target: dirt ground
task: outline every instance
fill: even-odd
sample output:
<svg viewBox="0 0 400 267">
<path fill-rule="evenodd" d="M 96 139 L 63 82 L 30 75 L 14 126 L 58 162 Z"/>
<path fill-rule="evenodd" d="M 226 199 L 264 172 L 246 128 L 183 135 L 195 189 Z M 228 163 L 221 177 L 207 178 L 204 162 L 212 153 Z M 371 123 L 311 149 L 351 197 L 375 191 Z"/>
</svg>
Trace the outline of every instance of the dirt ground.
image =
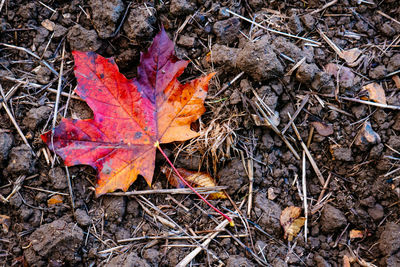
<svg viewBox="0 0 400 267">
<path fill-rule="evenodd" d="M 211 234 L 218 233 L 190 263 L 194 266 L 400 266 L 399 172 L 400 168 L 400 5 L 398 0 L 279 1 L 245 0 L 229 1 L 193 0 L 149 1 L 103 0 L 44 0 L 40 1 L 2 0 L 0 4 L 0 81 L 1 85 L 0 128 L 0 261 L 3 266 L 175 266 Z M 135 77 L 140 54 L 149 46 L 162 25 L 175 43 L 177 57 L 192 61 L 180 80 L 184 82 L 214 71 L 218 73 L 211 83 L 206 101 L 206 112 L 194 127 L 202 133 L 198 139 L 163 146 L 178 167 L 208 172 L 217 179 L 218 185 L 225 186 L 231 200 L 211 200 L 218 208 L 234 217 L 235 227 L 216 228 L 223 219 L 192 194 L 147 194 L 132 196 L 109 195 L 96 198 L 93 191 L 96 174 L 89 166 L 67 167 L 47 149 L 39 136 L 52 128 L 57 86 L 63 88 L 57 118 L 90 118 L 93 112 L 73 92 L 76 85 L 71 50 L 94 51 L 106 57 L 114 57 L 122 73 L 130 78 Z M 302 207 L 302 216 L 307 215 L 307 226 L 291 241 L 285 239 L 279 216 L 289 206 Z M 152 189 L 171 188 L 160 169 L 166 162 L 158 155 Z M 141 177 L 128 190 L 151 190 Z M 64 65 L 60 84 L 59 73 L 65 46 Z M 300 142 L 289 118 L 299 131 Z M 375 83 L 374 88 L 364 86 Z"/>
</svg>

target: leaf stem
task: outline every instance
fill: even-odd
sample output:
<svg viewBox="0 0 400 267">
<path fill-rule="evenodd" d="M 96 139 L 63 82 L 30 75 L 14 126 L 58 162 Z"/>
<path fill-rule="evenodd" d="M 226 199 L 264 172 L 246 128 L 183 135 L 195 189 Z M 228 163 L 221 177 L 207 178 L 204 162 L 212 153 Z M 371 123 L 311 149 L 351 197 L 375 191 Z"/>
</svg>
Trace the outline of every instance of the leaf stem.
<svg viewBox="0 0 400 267">
<path fill-rule="evenodd" d="M 215 210 L 215 211 L 221 215 L 229 222 L 231 226 L 234 226 L 234 223 L 232 219 L 228 216 L 223 213 L 218 209 L 215 207 L 202 196 L 183 178 L 173 164 L 169 159 L 168 157 L 161 148 L 158 142 L 154 144 L 159 150 L 165 158 L 177 175 L 182 182 L 188 187 L 202 200 L 210 207 Z"/>
</svg>

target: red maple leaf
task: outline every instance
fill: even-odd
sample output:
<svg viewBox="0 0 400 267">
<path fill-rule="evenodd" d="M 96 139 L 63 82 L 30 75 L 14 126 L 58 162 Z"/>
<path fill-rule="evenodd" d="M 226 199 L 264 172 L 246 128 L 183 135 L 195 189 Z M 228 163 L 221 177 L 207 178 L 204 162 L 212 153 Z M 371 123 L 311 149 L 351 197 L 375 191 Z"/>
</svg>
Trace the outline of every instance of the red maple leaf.
<svg viewBox="0 0 400 267">
<path fill-rule="evenodd" d="M 208 83 L 214 73 L 191 81 L 182 85 L 177 79 L 183 72 L 189 61 L 179 60 L 174 54 L 174 44 L 168 37 L 163 28 L 156 37 L 147 52 L 141 54 L 140 64 L 137 71 L 139 77 L 129 80 L 120 73 L 113 59 L 107 59 L 93 52 L 73 52 L 75 63 L 75 74 L 78 84 L 76 93 L 87 102 L 94 114 L 93 119 L 75 120 L 63 118 L 57 127 L 41 136 L 44 142 L 56 153 L 63 158 L 65 165 L 70 166 L 82 164 L 91 166 L 97 170 L 98 174 L 96 192 L 97 196 L 120 189 L 126 191 L 137 178 L 138 174 L 142 175 L 150 186 L 151 185 L 155 164 L 155 156 L 157 144 L 178 141 L 183 141 L 200 135 L 190 129 L 190 124 L 199 118 L 205 110 L 204 103 L 208 88 Z"/>
</svg>

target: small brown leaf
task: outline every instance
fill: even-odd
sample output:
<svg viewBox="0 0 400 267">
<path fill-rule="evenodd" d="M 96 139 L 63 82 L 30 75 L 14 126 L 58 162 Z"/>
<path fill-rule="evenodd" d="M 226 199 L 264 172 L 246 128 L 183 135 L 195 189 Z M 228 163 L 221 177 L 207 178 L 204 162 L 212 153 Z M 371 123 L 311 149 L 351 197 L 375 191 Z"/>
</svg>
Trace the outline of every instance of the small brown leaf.
<svg viewBox="0 0 400 267">
<path fill-rule="evenodd" d="M 52 196 L 47 202 L 49 207 L 50 206 L 55 205 L 63 203 L 63 197 L 60 195 L 56 195 Z"/>
<path fill-rule="evenodd" d="M 315 128 L 319 135 L 324 136 L 328 136 L 334 133 L 332 124 L 326 124 L 325 122 L 319 121 L 315 121 L 311 122 L 311 123 L 314 128 Z"/>
<path fill-rule="evenodd" d="M 364 237 L 364 232 L 360 230 L 353 229 L 352 231 L 351 229 L 349 236 L 351 239 L 362 238 Z"/>
<path fill-rule="evenodd" d="M 397 88 L 400 89 L 400 77 L 398 75 L 394 75 L 392 78 L 393 82 L 394 81 Z"/>
<path fill-rule="evenodd" d="M 359 64 L 356 64 L 356 60 L 359 58 L 362 53 L 363 52 L 359 49 L 357 48 L 353 48 L 351 49 L 342 51 L 342 57 L 346 62 L 349 66 L 357 65 Z"/>
<path fill-rule="evenodd" d="M 334 79 L 338 78 L 340 86 L 344 87 L 345 88 L 349 88 L 354 85 L 355 74 L 352 72 L 350 68 L 333 63 L 328 63 L 324 68 L 327 73 L 331 74 L 334 78 Z"/>
<path fill-rule="evenodd" d="M 213 187 L 217 186 L 215 181 L 208 173 L 191 171 L 183 168 L 176 168 L 181 175 L 191 186 L 196 187 Z M 164 166 L 160 169 L 166 176 L 170 184 L 175 187 L 184 189 L 185 185 L 171 168 Z M 208 199 L 226 199 L 227 197 L 225 193 L 221 191 L 222 192 L 212 193 L 208 197 Z"/>
<path fill-rule="evenodd" d="M 348 256 L 347 255 L 343 255 L 343 267 L 351 267 L 350 260 Z"/>
<path fill-rule="evenodd" d="M 385 92 L 382 86 L 377 83 L 370 83 L 370 84 L 363 86 L 362 89 L 363 91 L 367 91 L 369 96 L 369 100 L 372 101 L 383 104 L 387 105 L 386 99 Z"/>
<path fill-rule="evenodd" d="M 11 223 L 11 218 L 9 216 L 5 215 L 0 215 L 0 223 L 2 227 L 3 232 L 6 234 L 10 231 L 9 230 Z"/>
<path fill-rule="evenodd" d="M 292 206 L 289 206 L 282 211 L 280 218 L 280 223 L 284 230 L 284 238 L 290 240 L 288 241 L 292 241 L 295 236 L 299 233 L 304 224 L 306 219 L 303 217 L 299 217 L 301 213 L 301 208 Z"/>
</svg>

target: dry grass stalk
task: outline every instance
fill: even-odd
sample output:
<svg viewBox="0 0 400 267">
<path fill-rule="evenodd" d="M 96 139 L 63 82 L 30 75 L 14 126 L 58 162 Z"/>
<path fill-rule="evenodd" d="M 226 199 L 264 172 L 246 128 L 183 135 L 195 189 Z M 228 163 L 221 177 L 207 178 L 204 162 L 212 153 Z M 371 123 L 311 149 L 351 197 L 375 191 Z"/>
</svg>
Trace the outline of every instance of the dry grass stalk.
<svg viewBox="0 0 400 267">
<path fill-rule="evenodd" d="M 175 189 L 162 189 L 146 190 L 123 192 L 119 192 L 107 193 L 104 195 L 121 196 L 129 196 L 139 195 L 160 194 L 169 194 L 173 195 L 176 194 L 194 194 L 194 193 L 191 189 L 187 188 L 179 188 Z M 213 187 L 199 187 L 195 190 L 202 194 L 207 194 L 216 193 L 221 191 L 227 189 L 227 186 L 217 186 Z"/>
<path fill-rule="evenodd" d="M 307 244 L 307 240 L 308 228 L 307 229 L 308 222 L 308 213 L 307 194 L 306 175 L 306 166 L 305 151 L 303 151 L 302 156 L 302 183 L 303 197 L 303 201 L 305 217 L 304 230 L 304 235 L 305 241 Z"/>
<path fill-rule="evenodd" d="M 375 106 L 382 108 L 394 109 L 395 110 L 400 110 L 400 106 L 390 105 L 380 103 L 369 101 L 354 98 L 346 97 L 339 97 L 340 99 L 350 101 L 359 103 L 364 104 Z"/>
<path fill-rule="evenodd" d="M 304 142 L 303 142 L 296 126 L 292 121 L 292 127 L 296 135 L 297 139 L 298 139 L 312 166 L 322 186 L 326 183 L 325 182 L 321 172 L 318 167 L 316 163 L 308 149 Z M 289 118 L 291 117 L 290 114 L 288 114 Z"/>
<path fill-rule="evenodd" d="M 233 15 L 250 23 L 265 30 L 288 37 L 294 38 L 309 42 L 317 45 L 321 45 L 321 43 L 310 39 L 298 36 L 283 32 L 271 29 L 264 26 L 247 18 L 227 9 L 225 11 Z"/>
<path fill-rule="evenodd" d="M 338 1 L 339 0 L 334 0 L 332 1 L 327 3 L 320 8 L 317 9 L 309 13 L 309 15 L 312 15 L 320 12 L 324 10 L 337 3 Z"/>
</svg>

